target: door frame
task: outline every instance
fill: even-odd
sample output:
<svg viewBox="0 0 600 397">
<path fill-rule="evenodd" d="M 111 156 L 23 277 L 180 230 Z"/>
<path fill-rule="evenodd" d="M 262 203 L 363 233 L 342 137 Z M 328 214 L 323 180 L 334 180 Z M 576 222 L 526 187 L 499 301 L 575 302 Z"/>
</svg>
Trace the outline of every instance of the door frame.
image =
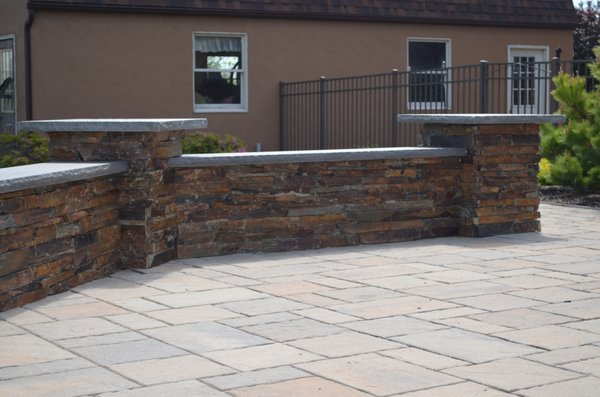
<svg viewBox="0 0 600 397">
<path fill-rule="evenodd" d="M 549 55 L 550 51 L 549 46 L 539 45 L 507 45 L 507 59 L 508 63 L 507 70 L 507 108 L 510 113 L 515 113 L 513 110 L 514 105 L 513 103 L 512 80 L 512 75 L 513 51 L 519 51 L 528 52 L 535 57 L 540 57 L 538 62 L 547 62 L 547 68 L 549 68 Z M 545 90 L 540 95 L 536 95 L 536 98 L 544 101 L 545 109 L 542 109 L 544 114 L 549 111 L 550 99 L 550 82 L 549 78 L 543 78 L 536 73 L 535 84 L 535 89 L 536 93 L 541 89 Z M 521 105 L 521 107 L 516 113 L 528 113 L 527 109 L 530 105 Z M 541 104 L 533 105 L 539 112 Z M 545 85 L 540 87 L 540 83 Z M 549 69 L 545 72 L 550 73 Z M 536 72 L 540 73 L 543 71 L 538 71 Z"/>
<path fill-rule="evenodd" d="M 12 51 L 13 57 L 12 61 L 13 65 L 13 90 L 14 112 L 14 129 L 13 133 L 15 134 L 17 133 L 18 113 L 18 94 L 17 83 L 18 79 L 17 72 L 17 63 L 16 34 L 9 34 L 7 35 L 0 35 L 0 41 L 7 40 L 12 40 Z"/>
</svg>

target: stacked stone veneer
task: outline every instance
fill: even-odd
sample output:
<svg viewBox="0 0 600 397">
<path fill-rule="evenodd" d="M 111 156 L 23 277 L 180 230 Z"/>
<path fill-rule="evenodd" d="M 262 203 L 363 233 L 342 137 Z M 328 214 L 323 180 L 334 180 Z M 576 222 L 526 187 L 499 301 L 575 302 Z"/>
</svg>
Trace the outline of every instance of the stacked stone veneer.
<svg viewBox="0 0 600 397">
<path fill-rule="evenodd" d="M 458 234 L 458 220 L 460 197 L 460 152 L 421 151 L 416 155 L 407 149 L 403 159 L 400 151 L 386 153 L 396 158 L 372 160 L 325 161 L 331 154 L 321 154 L 321 160 L 313 162 L 295 162 L 276 164 L 236 164 L 176 169 L 174 189 L 179 217 L 178 254 L 180 258 L 226 254 L 238 252 L 278 251 L 410 240 Z M 361 152 L 347 153 L 348 157 L 360 158 Z"/>
<path fill-rule="evenodd" d="M 121 267 L 151 268 L 172 259 L 246 252 L 276 251 L 409 240 L 450 235 L 479 236 L 540 230 L 536 179 L 539 143 L 538 128 L 540 122 L 563 122 L 561 116 L 440 116 L 412 115 L 399 117 L 401 121 L 424 123 L 424 148 L 368 149 L 321 152 L 258 153 L 181 156 L 181 141 L 187 131 L 205 127 L 205 120 L 81 120 L 24 123 L 21 128 L 49 133 L 51 160 L 70 161 L 85 170 L 91 161 L 101 162 L 112 172 L 83 174 L 74 179 L 38 179 L 33 186 L 24 179 L 19 186 L 0 180 L 0 310 L 20 305 L 101 276 Z"/>
<path fill-rule="evenodd" d="M 563 116 L 515 115 L 409 115 L 399 116 L 399 120 L 425 122 L 422 132 L 423 142 L 427 146 L 466 147 L 468 154 L 462 159 L 461 172 L 461 185 L 462 199 L 460 217 L 460 236 L 481 237 L 499 234 L 539 231 L 540 227 L 538 206 L 540 201 L 537 181 L 540 139 L 539 134 L 539 123 L 543 121 L 559 123 L 565 121 Z"/>
<path fill-rule="evenodd" d="M 120 264 L 119 251 L 120 228 L 118 224 L 119 212 L 118 196 L 120 191 L 113 175 L 82 180 L 0 193 L 0 310 L 21 305 L 44 297 L 49 294 L 63 291 L 88 281 L 102 277 L 115 271 Z M 122 167 L 117 167 L 116 172 L 122 171 Z"/>
</svg>

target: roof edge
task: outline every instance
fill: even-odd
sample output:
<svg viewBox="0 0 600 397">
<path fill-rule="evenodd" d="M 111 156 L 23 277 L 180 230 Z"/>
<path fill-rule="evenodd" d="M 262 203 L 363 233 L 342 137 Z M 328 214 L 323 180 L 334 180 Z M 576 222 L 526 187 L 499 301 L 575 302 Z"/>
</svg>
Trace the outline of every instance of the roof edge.
<svg viewBox="0 0 600 397">
<path fill-rule="evenodd" d="M 456 25 L 537 28 L 548 28 L 571 29 L 577 27 L 577 22 L 569 23 L 549 23 L 508 21 L 504 22 L 498 21 L 487 21 L 464 19 L 443 19 L 411 17 L 359 16 L 331 13 L 320 14 L 307 12 L 296 12 L 292 13 L 280 12 L 228 10 L 216 9 L 200 9 L 188 7 L 134 6 L 113 4 L 109 5 L 67 4 L 60 2 L 55 2 L 28 0 L 28 8 L 35 10 L 82 11 L 117 12 L 153 14 L 235 17 L 304 20 L 320 20 L 351 21 L 355 22 L 412 23 L 440 25 Z"/>
</svg>

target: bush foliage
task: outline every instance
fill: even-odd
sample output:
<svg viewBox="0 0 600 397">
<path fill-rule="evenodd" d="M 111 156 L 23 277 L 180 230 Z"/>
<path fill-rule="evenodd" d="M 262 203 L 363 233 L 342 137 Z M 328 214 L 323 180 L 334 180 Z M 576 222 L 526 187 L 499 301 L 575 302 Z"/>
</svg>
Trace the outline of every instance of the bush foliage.
<svg viewBox="0 0 600 397">
<path fill-rule="evenodd" d="M 21 132 L 17 135 L 0 134 L 0 168 L 16 166 L 44 162 L 48 161 L 48 140 L 45 136 L 32 132 Z"/>
<path fill-rule="evenodd" d="M 540 183 L 557 185 L 570 186 L 580 191 L 600 191 L 600 86 L 593 91 L 587 92 L 584 77 L 574 77 L 563 73 L 553 78 L 556 88 L 552 94 L 559 104 L 561 113 L 567 116 L 567 121 L 564 125 L 554 126 L 547 124 L 542 126 L 542 156 L 548 159 L 551 164 L 549 172 L 540 174 Z M 596 61 L 589 65 L 590 71 L 596 80 L 600 80 L 600 46 L 593 49 L 596 56 Z"/>
<path fill-rule="evenodd" d="M 16 166 L 44 162 L 48 161 L 48 138 L 37 133 L 29 132 L 21 132 L 17 135 L 0 134 L 0 168 Z M 211 133 L 196 133 L 187 136 L 182 142 L 183 148 L 183 152 L 187 154 L 202 153 L 215 153 L 246 152 L 245 143 L 240 139 L 230 135 L 222 137 L 217 134 Z"/>
<path fill-rule="evenodd" d="M 209 153 L 220 153 L 245 152 L 246 150 L 244 141 L 239 138 L 229 135 L 221 136 L 214 133 L 193 133 L 195 134 L 190 134 L 182 141 L 183 153 L 186 154 Z"/>
</svg>

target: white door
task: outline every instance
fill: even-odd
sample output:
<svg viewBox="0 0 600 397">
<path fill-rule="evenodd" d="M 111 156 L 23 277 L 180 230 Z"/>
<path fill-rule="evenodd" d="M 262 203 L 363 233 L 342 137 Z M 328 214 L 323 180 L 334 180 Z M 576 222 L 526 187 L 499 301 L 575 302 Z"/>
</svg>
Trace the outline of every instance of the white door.
<svg viewBox="0 0 600 397">
<path fill-rule="evenodd" d="M 522 114 L 543 114 L 548 113 L 549 107 L 548 87 L 550 76 L 550 66 L 548 62 L 548 48 L 532 48 L 517 46 L 509 47 L 508 87 L 508 105 L 509 113 Z"/>
</svg>

